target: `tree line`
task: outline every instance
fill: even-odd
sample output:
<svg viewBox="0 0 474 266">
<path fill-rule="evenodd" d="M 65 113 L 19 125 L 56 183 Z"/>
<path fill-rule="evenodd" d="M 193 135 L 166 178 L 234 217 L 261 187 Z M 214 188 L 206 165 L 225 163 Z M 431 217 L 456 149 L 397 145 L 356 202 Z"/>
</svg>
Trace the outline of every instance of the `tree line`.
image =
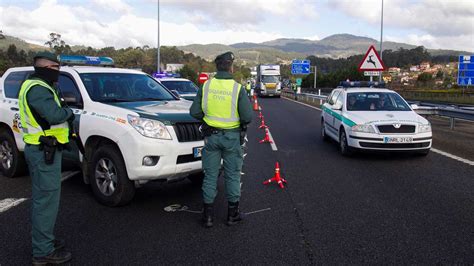
<svg viewBox="0 0 474 266">
<path fill-rule="evenodd" d="M 98 49 L 87 47 L 73 48 L 62 40 L 60 34 L 51 33 L 45 43 L 51 51 L 60 54 L 100 56 L 105 56 L 113 58 L 117 67 L 128 68 L 136 68 L 150 74 L 156 71 L 157 49 L 147 46 L 122 48 L 106 47 Z M 312 55 L 307 57 L 312 66 L 317 65 L 317 79 L 318 87 L 336 87 L 340 81 L 348 79 L 353 80 L 365 80 L 364 75 L 356 69 L 364 55 L 356 55 L 345 58 L 334 59 L 319 57 Z M 171 63 L 184 64 L 185 66 L 179 71 L 181 76 L 196 82 L 200 72 L 216 72 L 215 64 L 191 53 L 187 53 L 175 47 L 163 46 L 159 48 L 162 66 Z M 386 66 L 395 67 L 406 67 L 419 64 L 424 61 L 435 63 L 445 63 L 456 61 L 458 57 L 446 56 L 431 56 L 425 48 L 421 46 L 413 49 L 383 50 L 383 60 Z M 25 66 L 31 65 L 35 51 L 18 50 L 12 43 L 6 50 L 0 50 L 0 76 L 10 67 Z M 234 77 L 237 81 L 242 82 L 251 77 L 249 66 L 241 65 L 234 65 Z M 296 76 L 291 75 L 291 65 L 281 65 L 282 78 L 294 81 Z M 303 87 L 313 87 L 314 74 L 303 76 Z M 0 30 L 0 38 L 4 37 Z"/>
</svg>

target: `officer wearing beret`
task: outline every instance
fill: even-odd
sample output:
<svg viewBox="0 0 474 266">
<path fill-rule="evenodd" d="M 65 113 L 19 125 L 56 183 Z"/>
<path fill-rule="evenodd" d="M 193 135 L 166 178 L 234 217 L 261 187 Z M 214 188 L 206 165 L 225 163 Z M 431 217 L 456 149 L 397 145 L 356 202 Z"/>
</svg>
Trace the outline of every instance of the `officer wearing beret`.
<svg viewBox="0 0 474 266">
<path fill-rule="evenodd" d="M 56 56 L 48 52 L 40 52 L 34 58 L 34 66 L 35 72 L 23 82 L 19 94 L 20 117 L 23 131 L 23 139 L 26 144 L 24 152 L 32 182 L 32 233 L 33 265 L 57 264 L 66 262 L 71 259 L 71 253 L 64 251 L 64 242 L 55 238 L 54 233 L 54 228 L 59 206 L 61 186 L 61 171 L 62 147 L 69 142 L 69 133 L 68 120 L 72 121 L 74 117 L 71 109 L 62 106 L 60 99 L 54 85 L 58 81 L 60 65 Z"/>
<path fill-rule="evenodd" d="M 195 118 L 203 121 L 202 132 L 204 136 L 205 145 L 202 152 L 202 163 L 205 176 L 202 184 L 203 196 L 203 215 L 202 220 L 205 227 L 213 227 L 213 205 L 217 192 L 217 183 L 222 159 L 225 182 L 226 196 L 228 203 L 227 225 L 233 225 L 241 221 L 241 217 L 239 209 L 240 193 L 240 178 L 243 160 L 241 142 L 242 130 L 246 130 L 246 125 L 252 121 L 252 110 L 245 88 L 235 81 L 232 77 L 234 56 L 230 51 L 216 57 L 215 62 L 217 70 L 215 77 L 205 82 L 202 89 L 199 89 L 196 97 L 190 109 L 190 114 Z"/>
</svg>

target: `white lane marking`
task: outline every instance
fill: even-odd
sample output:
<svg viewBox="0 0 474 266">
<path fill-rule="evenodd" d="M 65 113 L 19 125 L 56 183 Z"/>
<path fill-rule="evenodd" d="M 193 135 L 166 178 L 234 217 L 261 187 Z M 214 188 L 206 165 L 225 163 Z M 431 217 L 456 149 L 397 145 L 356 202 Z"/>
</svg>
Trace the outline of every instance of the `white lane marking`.
<svg viewBox="0 0 474 266">
<path fill-rule="evenodd" d="M 433 148 L 431 148 L 431 151 L 452 159 L 462 162 L 469 165 L 474 166 L 474 161 L 473 161 L 466 159 L 460 157 L 449 153 L 444 151 Z M 303 103 L 290 99 L 283 97 L 283 99 L 297 103 L 317 110 L 322 111 L 321 109 L 307 104 Z"/>
<path fill-rule="evenodd" d="M 79 171 L 65 171 L 67 172 L 62 172 L 61 182 L 63 182 L 81 172 Z"/>
<path fill-rule="evenodd" d="M 317 110 L 322 111 L 321 109 L 311 105 L 303 103 L 287 98 L 283 97 L 283 99 L 293 102 L 309 107 Z"/>
<path fill-rule="evenodd" d="M 270 211 L 272 209 L 270 208 L 267 208 L 259 210 L 249 212 L 245 212 L 245 215 L 253 214 L 266 211 Z"/>
<path fill-rule="evenodd" d="M 0 213 L 4 212 L 13 207 L 18 205 L 27 200 L 27 198 L 21 198 L 17 199 L 13 198 L 5 198 L 7 199 L 0 200 Z"/>
<path fill-rule="evenodd" d="M 431 152 L 432 151 L 439 154 L 447 157 L 464 163 L 469 165 L 474 166 L 474 161 L 473 161 L 466 159 L 460 157 L 443 151 L 433 148 L 431 148 Z"/>
<path fill-rule="evenodd" d="M 268 130 L 268 134 L 271 141 L 271 143 L 270 144 L 273 151 L 277 151 L 278 150 L 274 139 L 273 138 L 269 129 L 266 130 Z"/>
</svg>

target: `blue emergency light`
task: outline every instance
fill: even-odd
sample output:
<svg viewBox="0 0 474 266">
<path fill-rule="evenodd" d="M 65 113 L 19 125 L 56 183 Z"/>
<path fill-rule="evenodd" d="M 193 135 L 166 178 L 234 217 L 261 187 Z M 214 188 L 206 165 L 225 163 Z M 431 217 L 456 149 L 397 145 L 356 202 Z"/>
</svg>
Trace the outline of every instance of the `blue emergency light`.
<svg viewBox="0 0 474 266">
<path fill-rule="evenodd" d="M 102 66 L 114 66 L 114 62 L 112 58 L 108 57 L 82 56 L 84 55 L 60 55 L 59 58 L 61 65 L 81 65 Z"/>
<path fill-rule="evenodd" d="M 385 88 L 385 82 L 372 81 L 341 81 L 338 85 L 344 88 L 367 87 L 376 88 Z"/>
</svg>

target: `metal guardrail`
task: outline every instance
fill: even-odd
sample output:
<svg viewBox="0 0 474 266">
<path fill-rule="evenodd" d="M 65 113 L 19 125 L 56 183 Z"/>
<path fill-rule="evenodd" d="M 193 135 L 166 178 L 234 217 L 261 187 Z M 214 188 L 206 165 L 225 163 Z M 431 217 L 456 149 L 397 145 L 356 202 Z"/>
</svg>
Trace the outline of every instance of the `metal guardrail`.
<svg viewBox="0 0 474 266">
<path fill-rule="evenodd" d="M 414 111 L 421 115 L 435 115 L 450 118 L 450 128 L 454 129 L 456 119 L 464 120 L 469 121 L 474 121 L 474 110 L 467 109 L 463 109 L 451 106 L 430 103 L 416 102 L 410 102 L 419 105 L 414 108 Z M 308 102 L 314 102 L 319 99 L 320 104 L 327 99 L 327 95 L 316 94 L 306 93 L 300 93 L 295 96 L 299 99 L 304 99 Z M 295 95 L 293 92 L 284 91 L 283 93 L 284 95 L 294 97 Z"/>
</svg>

